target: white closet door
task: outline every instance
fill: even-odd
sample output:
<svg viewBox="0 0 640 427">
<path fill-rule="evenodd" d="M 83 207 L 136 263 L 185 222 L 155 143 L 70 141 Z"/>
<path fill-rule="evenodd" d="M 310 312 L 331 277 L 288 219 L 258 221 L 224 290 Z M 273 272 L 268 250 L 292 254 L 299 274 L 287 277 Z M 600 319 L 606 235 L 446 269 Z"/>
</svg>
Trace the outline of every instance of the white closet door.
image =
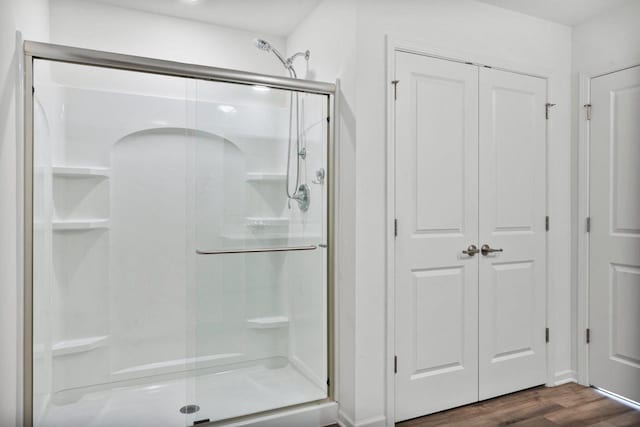
<svg viewBox="0 0 640 427">
<path fill-rule="evenodd" d="M 399 81 L 396 105 L 396 216 L 398 220 L 398 235 L 396 241 L 396 311 L 395 325 L 397 364 L 396 387 L 396 420 L 402 420 L 476 401 L 478 397 L 477 344 L 477 307 L 478 255 L 466 256 L 461 251 L 478 242 L 477 203 L 477 171 L 478 69 L 474 66 L 405 53 L 396 53 L 396 77 Z"/>
<path fill-rule="evenodd" d="M 546 345 L 545 341 L 546 293 L 545 253 L 546 167 L 545 107 L 546 99 L 546 80 L 539 78 L 485 68 L 480 68 L 479 153 L 479 244 L 503 250 L 480 256 L 479 279 L 479 399 L 485 399 L 544 383 L 546 379 Z"/>
<path fill-rule="evenodd" d="M 590 145 L 590 209 L 591 223 L 590 246 L 590 317 L 591 341 L 589 346 L 590 374 L 590 383 L 640 403 L 640 66 L 592 79 L 591 84 L 591 96 L 592 112 Z"/>
</svg>

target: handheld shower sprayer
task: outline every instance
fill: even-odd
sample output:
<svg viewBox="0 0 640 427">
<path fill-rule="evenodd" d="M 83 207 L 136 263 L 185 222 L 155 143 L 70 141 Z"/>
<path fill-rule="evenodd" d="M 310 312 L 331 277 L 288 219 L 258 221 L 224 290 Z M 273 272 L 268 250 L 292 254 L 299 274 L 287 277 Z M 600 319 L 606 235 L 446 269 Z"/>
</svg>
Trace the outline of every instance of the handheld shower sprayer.
<svg viewBox="0 0 640 427">
<path fill-rule="evenodd" d="M 300 185 L 300 179 L 301 161 L 305 160 L 307 153 L 306 147 L 304 146 L 300 129 L 300 101 L 298 92 L 291 92 L 289 106 L 289 128 L 287 162 L 286 184 L 286 192 L 290 208 L 291 200 L 297 201 L 299 207 L 303 212 L 308 209 L 310 202 L 310 190 L 308 185 L 304 183 Z M 310 51 L 298 52 L 287 58 L 283 55 L 267 41 L 263 39 L 255 39 L 254 43 L 257 48 L 264 51 L 273 53 L 287 70 L 291 78 L 298 78 L 293 65 L 295 59 L 302 56 L 308 62 L 310 57 Z M 294 112 L 294 95 L 295 97 L 295 122 L 296 158 L 296 172 L 295 185 L 293 193 L 290 190 L 290 176 L 291 164 L 292 132 Z"/>
</svg>

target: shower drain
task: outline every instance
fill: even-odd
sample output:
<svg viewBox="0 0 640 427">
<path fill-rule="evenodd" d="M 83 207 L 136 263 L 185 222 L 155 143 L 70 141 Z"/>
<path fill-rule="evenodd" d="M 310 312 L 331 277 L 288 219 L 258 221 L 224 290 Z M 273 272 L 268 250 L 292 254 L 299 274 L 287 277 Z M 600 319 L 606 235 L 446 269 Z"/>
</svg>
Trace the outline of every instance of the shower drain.
<svg viewBox="0 0 640 427">
<path fill-rule="evenodd" d="M 197 405 L 192 404 L 190 405 L 186 405 L 180 408 L 179 411 L 184 414 L 191 414 L 199 411 L 200 409 L 201 408 Z"/>
</svg>

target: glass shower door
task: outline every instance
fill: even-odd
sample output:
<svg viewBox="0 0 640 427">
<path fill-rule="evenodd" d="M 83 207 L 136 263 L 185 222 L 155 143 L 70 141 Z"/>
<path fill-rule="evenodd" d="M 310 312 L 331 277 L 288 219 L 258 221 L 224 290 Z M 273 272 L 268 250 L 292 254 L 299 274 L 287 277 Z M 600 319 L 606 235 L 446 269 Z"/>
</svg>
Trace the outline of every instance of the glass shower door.
<svg viewBox="0 0 640 427">
<path fill-rule="evenodd" d="M 221 420 L 328 398 L 327 272 L 327 188 L 325 174 L 327 158 L 327 97 L 256 86 L 197 81 L 192 109 L 194 119 L 194 224 L 193 351 L 201 374 L 193 377 L 190 390 L 200 409 L 200 419 Z"/>
<path fill-rule="evenodd" d="M 34 131 L 33 350 L 33 421 L 36 426 L 102 426 L 106 425 L 179 426 L 191 424 L 190 416 L 180 411 L 187 401 L 188 360 L 187 325 L 192 252 L 189 244 L 192 221 L 187 215 L 192 152 L 189 146 L 190 137 L 187 95 L 190 79 L 38 60 L 34 64 Z"/>
<path fill-rule="evenodd" d="M 328 310 L 328 181 L 328 96 L 240 84 L 226 83 L 38 59 L 34 60 L 33 217 L 33 421 L 35 426 L 86 426 L 127 425 L 176 427 L 249 415 L 328 398 L 329 369 Z"/>
</svg>

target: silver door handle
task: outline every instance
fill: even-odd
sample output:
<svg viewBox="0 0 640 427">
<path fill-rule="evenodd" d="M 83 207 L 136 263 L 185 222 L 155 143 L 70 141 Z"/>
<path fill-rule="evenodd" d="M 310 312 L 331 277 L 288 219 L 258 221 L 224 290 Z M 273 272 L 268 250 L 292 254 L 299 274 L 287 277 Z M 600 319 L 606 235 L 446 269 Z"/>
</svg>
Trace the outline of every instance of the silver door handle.
<svg viewBox="0 0 640 427">
<path fill-rule="evenodd" d="M 479 251 L 477 247 L 476 246 L 472 244 L 467 249 L 462 251 L 463 254 L 467 255 L 472 256 L 476 255 Z"/>
<path fill-rule="evenodd" d="M 496 249 L 490 247 L 489 245 L 485 244 L 483 246 L 482 244 L 481 251 L 482 255 L 486 256 L 491 253 L 498 252 L 503 252 L 503 250 L 502 248 Z"/>
</svg>

